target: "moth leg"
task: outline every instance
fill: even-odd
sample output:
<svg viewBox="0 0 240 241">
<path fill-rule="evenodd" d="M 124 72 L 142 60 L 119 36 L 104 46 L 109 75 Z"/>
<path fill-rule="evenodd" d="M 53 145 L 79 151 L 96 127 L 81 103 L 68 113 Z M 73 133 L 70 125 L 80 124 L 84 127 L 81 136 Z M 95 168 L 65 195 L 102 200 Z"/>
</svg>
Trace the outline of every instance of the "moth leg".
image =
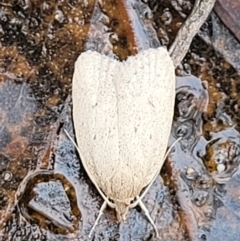
<svg viewBox="0 0 240 241">
<path fill-rule="evenodd" d="M 105 200 L 101 207 L 97 218 L 92 228 L 91 229 L 89 234 L 88 237 L 91 238 L 93 232 L 98 223 L 99 220 L 102 215 L 104 210 L 106 209 L 108 202 Z"/>
<path fill-rule="evenodd" d="M 149 212 L 143 203 L 141 199 L 144 197 L 153 183 L 158 175 L 160 171 L 156 173 L 156 174 L 152 180 L 148 185 L 144 191 L 141 195 L 142 196 L 136 196 L 136 198 L 137 200 L 131 204 L 130 203 L 130 208 L 132 208 L 139 204 L 141 208 L 144 212 L 146 216 L 154 228 L 155 229 L 156 235 L 158 238 L 158 233 L 157 228 L 150 215 Z M 164 157 L 165 160 L 174 146 L 181 138 L 181 137 L 174 141 L 174 142 L 170 147 L 166 153 Z"/>
<path fill-rule="evenodd" d="M 139 196 L 136 197 L 139 205 L 144 212 L 147 218 L 154 228 L 154 229 L 156 233 L 156 237 L 159 237 L 158 231 L 156 226 L 154 222 L 149 213 L 149 212 L 144 204 L 141 200 Z"/>
</svg>

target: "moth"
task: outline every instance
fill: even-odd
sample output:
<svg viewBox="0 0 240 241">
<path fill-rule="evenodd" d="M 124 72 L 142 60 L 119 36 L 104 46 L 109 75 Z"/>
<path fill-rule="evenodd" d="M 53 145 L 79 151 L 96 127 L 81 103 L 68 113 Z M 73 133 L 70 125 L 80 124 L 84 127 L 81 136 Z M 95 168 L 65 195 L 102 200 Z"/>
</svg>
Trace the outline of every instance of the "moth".
<svg viewBox="0 0 240 241">
<path fill-rule="evenodd" d="M 173 118 L 175 95 L 175 72 L 173 63 L 166 48 L 161 48 L 144 50 L 135 56 L 130 57 L 125 61 L 121 62 L 93 51 L 87 51 L 81 54 L 76 61 L 72 83 L 73 119 L 77 143 L 76 147 L 78 151 L 85 169 L 91 180 L 104 200 L 98 216 L 92 228 L 89 237 L 91 235 L 107 205 L 115 209 L 119 221 L 125 221 L 128 210 L 139 204 L 157 233 L 157 228 L 143 203 L 142 199 L 159 173 L 164 161 Z"/>
</svg>

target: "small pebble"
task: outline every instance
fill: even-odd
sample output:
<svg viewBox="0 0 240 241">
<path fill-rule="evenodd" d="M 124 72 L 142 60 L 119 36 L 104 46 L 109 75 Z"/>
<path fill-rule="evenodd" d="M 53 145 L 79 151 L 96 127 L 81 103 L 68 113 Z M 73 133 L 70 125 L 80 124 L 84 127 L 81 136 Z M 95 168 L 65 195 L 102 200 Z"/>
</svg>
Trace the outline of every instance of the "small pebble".
<svg viewBox="0 0 240 241">
<path fill-rule="evenodd" d="M 186 175 L 187 179 L 192 180 L 193 180 L 197 177 L 197 173 L 194 168 L 190 167 L 186 170 Z"/>
<path fill-rule="evenodd" d="M 218 173 L 221 173 L 225 171 L 226 167 L 224 164 L 221 163 L 217 165 L 217 169 Z"/>
<path fill-rule="evenodd" d="M 3 176 L 4 181 L 11 181 L 13 175 L 12 174 L 10 171 L 5 171 L 7 172 L 4 172 L 2 176 Z"/>
</svg>

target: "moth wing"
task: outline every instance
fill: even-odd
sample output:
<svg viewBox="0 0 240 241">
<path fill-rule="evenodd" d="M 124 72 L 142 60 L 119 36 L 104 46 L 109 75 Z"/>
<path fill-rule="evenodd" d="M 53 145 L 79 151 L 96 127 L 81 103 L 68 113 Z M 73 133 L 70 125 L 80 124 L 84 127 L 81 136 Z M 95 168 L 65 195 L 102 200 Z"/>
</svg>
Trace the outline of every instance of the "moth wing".
<svg viewBox="0 0 240 241">
<path fill-rule="evenodd" d="M 107 187 L 109 180 L 116 171 L 119 159 L 117 111 L 116 107 L 117 105 L 116 90 L 113 83 L 115 73 L 118 72 L 118 62 L 105 56 L 103 56 L 96 52 L 88 51 L 81 54 L 75 64 L 75 69 L 73 77 L 72 89 L 73 107 L 73 117 L 77 143 L 80 151 L 80 155 L 84 168 L 95 185 L 100 187 L 106 193 Z"/>
<path fill-rule="evenodd" d="M 115 178 L 122 181 L 114 182 L 117 186 L 114 188 L 119 192 L 114 194 L 119 198 L 123 198 L 129 196 L 135 196 L 139 194 L 143 187 L 150 183 L 157 172 L 159 172 L 163 164 L 171 128 L 174 109 L 175 93 L 175 73 L 172 61 L 166 49 L 161 47 L 157 49 L 150 49 L 142 52 L 135 56 L 128 59 L 125 65 L 127 68 L 123 71 L 117 87 L 118 91 L 119 145 L 120 151 L 119 151 L 121 163 L 121 168 L 119 168 L 119 175 Z"/>
</svg>

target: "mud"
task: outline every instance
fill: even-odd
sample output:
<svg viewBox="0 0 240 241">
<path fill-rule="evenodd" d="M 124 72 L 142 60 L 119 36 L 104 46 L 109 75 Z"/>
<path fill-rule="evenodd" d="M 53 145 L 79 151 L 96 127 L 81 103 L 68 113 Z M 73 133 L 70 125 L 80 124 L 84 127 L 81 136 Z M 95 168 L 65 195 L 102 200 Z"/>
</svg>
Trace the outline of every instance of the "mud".
<svg viewBox="0 0 240 241">
<path fill-rule="evenodd" d="M 123 60 L 143 49 L 163 45 L 169 48 L 174 39 L 179 28 L 191 11 L 194 1 L 90 1 L 13 1 L 9 3 L 0 3 L 0 169 L 0 241 L 41 240 L 90 240 L 87 236 L 97 216 L 103 201 L 83 169 L 81 162 L 74 146 L 64 133 L 64 128 L 74 137 L 71 109 L 71 82 L 75 60 L 82 51 L 93 49 L 110 56 Z M 210 17 L 200 32 L 201 37 L 195 37 L 188 54 L 176 71 L 177 79 L 175 115 L 169 145 L 181 135 L 181 140 L 173 149 L 166 161 L 161 173 L 143 200 L 159 230 L 160 236 L 158 240 L 180 241 L 195 240 L 237 240 L 240 235 L 239 227 L 239 170 L 239 88 L 240 80 L 237 57 L 232 61 L 227 57 L 236 54 L 234 48 L 228 48 L 228 56 L 219 50 L 220 45 L 212 44 L 217 35 L 214 27 L 213 17 Z M 129 212 L 127 222 L 118 224 L 114 210 L 107 208 L 100 220 L 92 240 L 155 240 L 154 231 L 140 208 L 136 207 Z M 223 47 L 231 39 L 237 40 L 228 31 L 223 41 Z"/>
</svg>

